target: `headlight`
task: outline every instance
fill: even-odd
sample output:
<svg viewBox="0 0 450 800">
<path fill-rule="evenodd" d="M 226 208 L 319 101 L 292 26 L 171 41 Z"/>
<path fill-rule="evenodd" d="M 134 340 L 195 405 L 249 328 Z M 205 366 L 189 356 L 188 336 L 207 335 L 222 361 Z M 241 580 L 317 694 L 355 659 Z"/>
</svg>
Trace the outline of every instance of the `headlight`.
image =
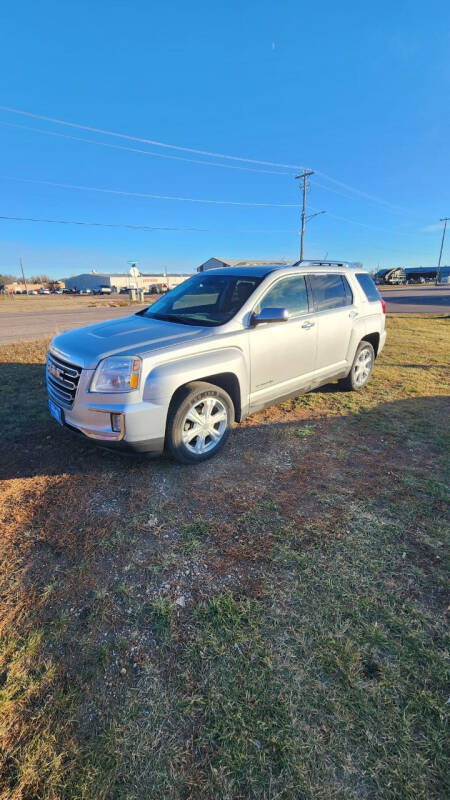
<svg viewBox="0 0 450 800">
<path fill-rule="evenodd" d="M 119 356 L 114 356 L 103 359 L 99 364 L 95 372 L 90 389 L 93 392 L 102 392 L 106 393 L 119 392 L 128 392 L 138 388 L 141 368 L 141 359 L 137 357 Z"/>
</svg>

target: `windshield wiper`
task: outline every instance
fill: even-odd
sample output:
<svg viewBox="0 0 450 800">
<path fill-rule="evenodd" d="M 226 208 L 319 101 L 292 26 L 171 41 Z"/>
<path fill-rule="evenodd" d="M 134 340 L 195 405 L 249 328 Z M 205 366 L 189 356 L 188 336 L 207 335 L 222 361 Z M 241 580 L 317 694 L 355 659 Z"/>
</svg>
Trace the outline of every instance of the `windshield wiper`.
<svg viewBox="0 0 450 800">
<path fill-rule="evenodd" d="M 167 321 L 182 324 L 197 326 L 202 323 L 200 323 L 192 318 L 171 314 L 154 314 L 151 313 L 143 315 L 149 318 L 157 319 L 163 321 Z"/>
<path fill-rule="evenodd" d="M 145 316 L 151 318 L 157 319 L 162 321 L 177 322 L 180 320 L 180 317 L 176 315 L 166 314 L 150 313 L 146 313 Z"/>
</svg>

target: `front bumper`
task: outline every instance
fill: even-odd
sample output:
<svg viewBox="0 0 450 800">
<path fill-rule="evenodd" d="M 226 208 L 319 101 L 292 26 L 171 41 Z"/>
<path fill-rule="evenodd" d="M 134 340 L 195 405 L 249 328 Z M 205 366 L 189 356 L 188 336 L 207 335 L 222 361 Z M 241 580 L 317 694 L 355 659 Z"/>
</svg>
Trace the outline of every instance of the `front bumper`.
<svg viewBox="0 0 450 800">
<path fill-rule="evenodd" d="M 164 452 L 165 438 L 145 440 L 141 441 L 128 441 L 124 438 L 113 438 L 99 437 L 74 426 L 64 420 L 62 425 L 79 437 L 91 441 L 98 446 L 117 452 L 143 454 L 160 455 Z"/>
<path fill-rule="evenodd" d="M 62 409 L 62 422 L 64 426 L 103 447 L 136 452 L 161 453 L 164 448 L 167 407 L 143 400 L 138 391 L 128 393 L 124 402 L 124 395 L 111 395 L 89 392 L 93 370 L 82 370 L 74 401 L 70 407 L 59 402 L 47 385 L 49 398 Z M 120 430 L 113 430 L 111 414 L 120 420 Z"/>
</svg>

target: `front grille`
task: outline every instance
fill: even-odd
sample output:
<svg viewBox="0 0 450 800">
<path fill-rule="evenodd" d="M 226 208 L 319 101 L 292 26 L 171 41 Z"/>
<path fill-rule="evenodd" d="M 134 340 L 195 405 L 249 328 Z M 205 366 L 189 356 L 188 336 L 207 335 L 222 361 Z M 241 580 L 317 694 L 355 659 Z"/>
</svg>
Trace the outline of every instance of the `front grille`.
<svg viewBox="0 0 450 800">
<path fill-rule="evenodd" d="M 71 407 L 73 403 L 76 393 L 82 369 L 75 365 L 69 363 L 57 357 L 53 354 L 49 352 L 47 356 L 46 375 L 48 392 L 54 400 L 66 407 Z"/>
</svg>

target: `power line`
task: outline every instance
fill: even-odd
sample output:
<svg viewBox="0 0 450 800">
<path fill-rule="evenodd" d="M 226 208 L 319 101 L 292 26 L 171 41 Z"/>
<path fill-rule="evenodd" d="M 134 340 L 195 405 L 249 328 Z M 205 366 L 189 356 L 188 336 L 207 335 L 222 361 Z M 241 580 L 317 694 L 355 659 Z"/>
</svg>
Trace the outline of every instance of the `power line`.
<svg viewBox="0 0 450 800">
<path fill-rule="evenodd" d="M 323 172 L 316 170 L 316 174 L 329 181 L 349 191 L 362 198 L 378 204 L 388 209 L 392 209 L 397 213 L 405 214 L 411 217 L 411 212 L 407 209 L 377 197 L 336 179 Z"/>
<path fill-rule="evenodd" d="M 314 186 L 337 195 L 351 201 L 355 201 L 355 197 L 348 193 L 332 187 L 315 180 L 314 182 Z M 414 215 L 409 211 L 400 207 L 389 204 L 389 207 L 385 208 L 392 213 L 397 213 L 404 216 L 413 217 L 413 216 L 418 219 L 417 215 Z M 385 202 L 373 197 L 364 193 L 363 199 L 376 204 L 384 203 Z M 316 174 L 322 175 L 322 173 L 316 171 Z M 359 190 L 353 190 L 354 194 Z M 341 185 L 340 181 L 338 185 Z"/>
<path fill-rule="evenodd" d="M 69 140 L 96 145 L 102 147 L 130 152 L 148 156 L 197 164 L 207 166 L 212 166 L 225 169 L 229 169 L 260 174 L 265 174 L 280 175 L 285 177 L 287 173 L 279 171 L 259 169 L 228 164 L 222 164 L 205 160 L 195 159 L 185 157 L 153 152 L 141 149 L 94 140 L 42 129 L 30 126 L 11 123 L 0 121 L 0 125 L 33 132 Z"/>
<path fill-rule="evenodd" d="M 275 233 L 287 233 L 292 234 L 298 232 L 291 229 L 233 229 L 231 228 L 219 229 L 173 226 L 152 226 L 136 225 L 121 223 L 104 223 L 87 221 L 62 220 L 0 215 L 0 220 L 37 223 L 85 226 L 103 227 L 110 228 L 122 228 L 135 230 L 152 231 L 166 231 L 215 232 L 240 233 L 266 233 L 270 234 Z"/>
<path fill-rule="evenodd" d="M 67 184 L 57 182 L 34 179 L 23 178 L 12 176 L 0 176 L 0 179 L 50 186 L 58 188 L 70 189 L 111 194 L 122 196 L 133 196 L 152 199 L 159 199 L 179 201 L 186 201 L 196 203 L 207 203 L 220 205 L 227 204 L 241 206 L 297 208 L 297 204 L 285 204 L 253 203 L 241 201 L 224 201 L 188 198 L 176 196 L 168 196 L 95 187 Z M 412 235 L 403 231 L 392 230 L 377 226 L 372 225 L 327 211 L 328 216 L 335 218 L 348 224 L 354 225 L 379 232 L 403 236 L 408 236 Z M 315 207 L 310 205 L 311 209 L 319 214 L 321 211 Z"/>
<path fill-rule="evenodd" d="M 141 230 L 149 232 L 156 231 L 182 231 L 231 233 L 248 234 L 283 234 L 298 235 L 299 231 L 291 229 L 237 229 L 186 228 L 180 227 L 146 226 L 112 223 L 103 223 L 87 221 L 61 220 L 0 215 L 0 220 L 19 222 L 68 225 L 102 227 L 116 229 L 122 228 L 136 230 Z M 378 245 L 378 249 L 391 253 L 395 252 L 403 255 L 404 251 L 396 250 Z"/>
<path fill-rule="evenodd" d="M 397 235 L 410 237 L 412 233 L 401 231 L 386 229 L 382 227 L 375 226 L 335 214 L 331 212 L 327 212 L 329 216 L 344 222 L 362 227 L 374 231 Z"/>
<path fill-rule="evenodd" d="M 204 228 L 165 226 L 147 226 L 127 224 L 117 223 L 103 223 L 87 221 L 61 220 L 38 218 L 32 218 L 13 216 L 0 215 L 0 220 L 58 224 L 67 225 L 93 226 L 97 227 L 118 228 L 124 228 L 138 230 L 152 231 L 156 230 L 177 231 L 207 231 L 208 229 Z"/>
<path fill-rule="evenodd" d="M 222 164 L 205 160 L 195 159 L 153 152 L 137 148 L 129 147 L 85 138 L 43 129 L 37 128 L 30 126 L 0 121 L 0 125 L 13 128 L 83 143 L 91 144 L 102 147 L 130 152 L 148 156 L 191 163 L 259 174 L 264 174 L 277 175 L 285 177 L 289 173 L 273 170 L 255 169 L 247 167 L 228 164 Z M 355 199 L 350 195 L 339 190 L 326 185 L 316 180 L 315 186 L 350 200 Z M 373 199 L 369 196 L 365 194 L 365 199 L 376 203 L 380 201 Z"/>
<path fill-rule="evenodd" d="M 43 180 L 6 176 L 0 176 L 0 179 L 43 185 L 59 188 L 96 192 L 119 195 L 163 200 L 178 201 L 183 201 L 204 204 L 263 207 L 296 208 L 297 204 L 259 202 L 234 201 L 207 199 L 202 199 L 189 197 L 161 195 L 141 192 L 137 192 L 88 186 L 68 184 Z"/>
<path fill-rule="evenodd" d="M 0 109 L 6 112 L 81 130 L 122 139 L 174 150 L 205 156 L 257 165 L 276 167 L 284 169 L 303 170 L 307 168 L 302 165 L 294 165 L 236 156 L 174 144 L 159 141 L 95 127 L 30 112 L 6 106 L 0 105 Z M 317 174 L 332 183 L 371 201 L 404 213 L 405 209 L 354 187 L 330 176 L 326 173 L 316 170 Z"/>
<path fill-rule="evenodd" d="M 25 111 L 6 106 L 0 105 L 0 110 L 45 121 L 94 133 L 111 136 L 123 139 L 151 145 L 190 153 L 200 155 L 247 163 L 291 169 L 304 169 L 303 166 L 279 163 L 224 154 L 189 147 L 180 145 L 176 145 L 146 138 L 130 135 L 95 127 Z"/>
</svg>

